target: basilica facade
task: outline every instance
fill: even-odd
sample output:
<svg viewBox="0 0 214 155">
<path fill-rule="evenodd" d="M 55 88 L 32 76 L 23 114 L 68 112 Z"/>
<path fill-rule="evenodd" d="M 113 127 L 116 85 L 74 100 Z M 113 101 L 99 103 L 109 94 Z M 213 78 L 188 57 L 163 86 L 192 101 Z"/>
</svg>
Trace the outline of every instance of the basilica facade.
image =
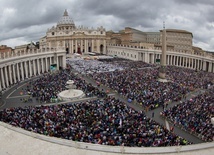
<svg viewBox="0 0 214 155">
<path fill-rule="evenodd" d="M 102 27 L 102 26 L 95 29 L 82 26 L 76 26 L 74 22 L 70 16 L 68 14 L 67 10 L 65 10 L 64 14 L 58 22 L 56 26 L 54 26 L 51 28 L 46 32 L 46 36 L 43 37 L 39 40 L 40 48 L 54 48 L 58 49 L 58 48 L 62 49 L 62 48 L 66 50 L 67 54 L 71 53 L 71 54 L 75 53 L 82 54 L 90 52 L 100 53 L 105 54 L 106 52 L 106 33 L 105 28 Z"/>
</svg>

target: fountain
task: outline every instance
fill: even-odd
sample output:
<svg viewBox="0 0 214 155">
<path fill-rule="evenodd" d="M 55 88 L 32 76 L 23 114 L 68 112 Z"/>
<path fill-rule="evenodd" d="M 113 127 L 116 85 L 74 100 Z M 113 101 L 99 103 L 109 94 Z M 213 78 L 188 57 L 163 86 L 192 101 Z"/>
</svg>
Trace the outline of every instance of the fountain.
<svg viewBox="0 0 214 155">
<path fill-rule="evenodd" d="M 84 97 L 85 95 L 83 91 L 76 89 L 75 90 L 74 82 L 73 80 L 69 80 L 65 83 L 67 84 L 66 87 L 67 88 L 69 89 L 67 90 L 65 90 L 59 93 L 58 96 L 60 98 L 63 100 L 67 100 L 78 99 Z"/>
</svg>

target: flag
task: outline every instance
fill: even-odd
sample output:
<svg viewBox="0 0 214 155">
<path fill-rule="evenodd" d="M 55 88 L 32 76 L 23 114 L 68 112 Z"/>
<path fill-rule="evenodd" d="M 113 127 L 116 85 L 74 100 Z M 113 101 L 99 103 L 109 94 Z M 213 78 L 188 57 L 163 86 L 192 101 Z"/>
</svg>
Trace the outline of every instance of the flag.
<svg viewBox="0 0 214 155">
<path fill-rule="evenodd" d="M 119 122 L 121 129 L 122 127 L 122 118 L 120 118 L 120 122 Z"/>
</svg>

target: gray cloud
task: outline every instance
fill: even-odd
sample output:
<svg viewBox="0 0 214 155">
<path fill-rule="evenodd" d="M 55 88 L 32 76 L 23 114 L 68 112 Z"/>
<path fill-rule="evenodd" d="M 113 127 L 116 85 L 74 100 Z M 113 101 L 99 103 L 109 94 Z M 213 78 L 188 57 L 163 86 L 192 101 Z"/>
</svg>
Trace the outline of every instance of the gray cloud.
<svg viewBox="0 0 214 155">
<path fill-rule="evenodd" d="M 144 31 L 159 31 L 163 25 L 164 20 L 167 28 L 183 29 L 192 32 L 194 37 L 193 44 L 206 50 L 210 50 L 214 51 L 214 19 L 213 14 L 214 0 L 161 0 L 163 1 L 155 0 L 146 1 L 148 0 L 107 0 L 63 0 L 65 1 L 57 0 L 54 1 L 50 0 L 24 0 L 20 1 L 12 0 L 2 0 L 0 7 L 0 44 L 7 44 L 13 47 L 21 43 L 35 41 L 44 36 L 48 28 L 55 26 L 57 22 L 63 14 L 64 10 L 68 9 L 69 14 L 73 19 L 76 25 L 83 25 L 89 27 L 95 27 L 102 26 L 109 30 L 117 31 L 123 29 L 128 26 Z"/>
</svg>

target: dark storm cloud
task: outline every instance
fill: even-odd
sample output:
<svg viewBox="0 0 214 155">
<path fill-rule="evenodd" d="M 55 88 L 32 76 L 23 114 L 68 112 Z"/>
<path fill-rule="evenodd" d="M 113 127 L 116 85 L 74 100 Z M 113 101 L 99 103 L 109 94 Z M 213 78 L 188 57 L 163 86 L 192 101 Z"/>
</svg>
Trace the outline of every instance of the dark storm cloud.
<svg viewBox="0 0 214 155">
<path fill-rule="evenodd" d="M 123 27 L 128 26 L 132 26 L 141 25 L 147 27 L 151 27 L 153 26 L 153 22 L 157 17 L 158 19 L 158 12 L 162 10 L 162 8 L 160 7 L 162 3 L 158 1 L 147 1 L 137 0 L 133 1 L 127 0 L 110 1 L 94 0 L 93 2 L 89 1 L 85 1 L 82 6 L 84 11 L 84 9 L 89 10 L 93 10 L 93 14 L 113 15 L 118 18 L 123 19 L 124 23 L 120 24 L 124 24 Z M 124 25 L 126 24 L 128 24 L 128 25 Z"/>
<path fill-rule="evenodd" d="M 76 26 L 81 25 L 89 27 L 96 27 L 101 26 L 105 27 L 107 31 L 110 30 L 116 31 L 124 29 L 126 27 L 132 27 L 144 31 L 159 31 L 163 26 L 163 20 L 166 24 L 166 28 L 183 29 L 192 32 L 194 37 L 193 42 L 194 46 L 201 46 L 206 49 L 213 50 L 214 40 L 214 8 L 214 1 L 212 0 L 155 0 L 79 0 L 23 0 L 19 1 L 15 0 L 1 0 L 0 11 L 0 44 L 4 43 L 13 46 L 12 43 L 17 45 L 18 44 L 35 40 L 35 41 L 44 36 L 48 28 L 56 25 L 58 20 L 62 17 L 64 10 L 67 9 L 70 16 L 75 22 Z"/>
<path fill-rule="evenodd" d="M 200 4 L 210 5 L 214 5 L 214 1 L 210 0 L 175 0 L 176 3 L 183 4 L 193 5 Z"/>
<path fill-rule="evenodd" d="M 15 14 L 16 15 L 6 19 L 5 24 L 9 26 L 5 28 L 11 29 L 16 28 L 25 28 L 34 25 L 39 25 L 49 23 L 54 23 L 57 16 L 58 18 L 62 15 L 57 11 L 61 8 L 56 3 L 52 3 L 47 5 L 42 4 L 43 1 L 36 1 L 22 0 L 22 3 L 17 3 L 16 5 L 12 5 L 12 9 L 13 7 L 16 9 Z"/>
</svg>

